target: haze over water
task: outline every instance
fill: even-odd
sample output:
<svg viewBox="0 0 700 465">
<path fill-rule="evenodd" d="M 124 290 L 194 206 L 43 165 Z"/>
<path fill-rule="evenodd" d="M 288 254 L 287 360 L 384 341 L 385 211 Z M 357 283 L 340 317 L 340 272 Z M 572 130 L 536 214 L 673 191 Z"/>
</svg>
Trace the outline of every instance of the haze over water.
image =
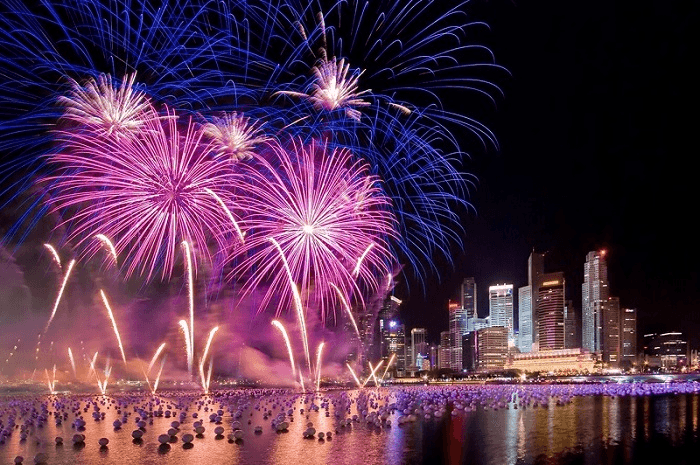
<svg viewBox="0 0 700 465">
<path fill-rule="evenodd" d="M 123 412 L 129 412 L 128 422 L 117 431 L 111 424 L 118 418 L 116 402 L 126 397 L 105 397 L 107 404 L 98 404 L 105 420 L 96 421 L 92 418 L 93 404 L 85 413 L 86 399 L 102 401 L 102 396 L 63 398 L 65 404 L 81 403 L 80 413 L 86 421 L 84 446 L 76 448 L 70 440 L 77 431 L 72 427 L 73 415 L 70 408 L 68 418 L 58 427 L 52 414 L 41 428 L 31 427 L 29 437 L 21 442 L 18 427 L 0 448 L 0 463 L 12 463 L 16 455 L 23 455 L 27 464 L 39 451 L 48 454 L 48 464 L 176 464 L 203 465 L 230 463 L 275 464 L 279 463 L 344 464 L 468 463 L 490 465 L 513 464 L 694 463 L 700 446 L 700 396 L 696 394 L 633 396 L 590 396 L 574 397 L 562 406 L 553 401 L 547 406 L 516 408 L 512 402 L 497 410 L 481 405 L 472 411 L 461 411 L 453 416 L 451 405 L 443 416 L 426 418 L 421 413 L 416 421 L 399 424 L 400 410 L 389 414 L 390 426 L 377 427 L 360 418 L 350 426 L 343 426 L 342 421 L 358 414 L 357 403 L 351 404 L 350 413 L 332 403 L 342 398 L 341 391 L 322 392 L 315 400 L 315 405 L 330 399 L 329 417 L 325 416 L 325 408 L 308 412 L 310 397 L 293 394 L 281 394 L 252 397 L 253 391 L 229 391 L 229 395 L 250 399 L 240 418 L 243 440 L 234 443 L 226 439 L 234 419 L 227 409 L 223 419 L 224 435 L 217 439 L 209 415 L 226 404 L 223 396 L 210 403 L 195 395 L 187 400 L 187 416 L 179 428 L 177 440 L 165 451 L 159 448 L 158 436 L 167 432 L 174 418 L 154 417 L 152 425 L 148 424 L 142 442 L 132 440 L 131 432 L 137 428 L 135 407 L 148 406 L 149 396 L 134 398 Z M 370 400 L 369 406 L 397 402 L 401 394 L 399 387 L 363 390 Z M 53 412 L 55 397 L 14 397 L 0 399 L 3 425 L 8 423 L 7 408 L 14 402 L 33 402 L 38 410 L 42 401 L 50 400 L 48 410 Z M 182 435 L 192 433 L 195 411 L 206 429 L 202 437 L 195 437 L 192 449 L 183 448 Z M 278 413 L 293 408 L 288 432 L 277 433 L 269 423 Z M 450 389 L 431 387 L 412 391 L 418 400 L 422 394 L 449 393 Z M 312 422 L 318 434 L 312 439 L 302 438 L 308 422 Z M 165 392 L 160 398 L 164 410 L 178 400 Z M 101 449 L 97 441 L 104 436 L 110 440 L 108 447 Z M 332 439 L 319 440 L 318 432 L 333 432 Z M 348 398 L 357 401 L 359 391 L 348 391 Z M 62 447 L 54 444 L 56 435 L 65 438 Z M 262 425 L 262 433 L 254 434 L 253 427 Z M 264 419 L 263 410 L 272 410 L 272 415 Z M 20 426 L 25 418 L 16 418 L 15 423 Z M 279 403 L 292 402 L 291 408 Z"/>
</svg>

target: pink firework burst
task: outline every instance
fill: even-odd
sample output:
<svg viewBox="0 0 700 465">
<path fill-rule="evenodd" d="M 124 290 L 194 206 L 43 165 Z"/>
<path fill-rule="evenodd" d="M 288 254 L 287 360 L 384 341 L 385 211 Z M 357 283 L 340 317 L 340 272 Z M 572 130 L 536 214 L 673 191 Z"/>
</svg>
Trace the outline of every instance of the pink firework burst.
<svg viewBox="0 0 700 465">
<path fill-rule="evenodd" d="M 251 162 L 240 165 L 243 179 L 240 186 L 249 185 L 245 196 L 237 200 L 247 215 L 245 220 L 250 232 L 244 246 L 237 248 L 232 257 L 236 263 L 231 276 L 244 281 L 244 290 L 251 292 L 262 284 L 270 284 L 260 309 L 274 301 L 277 312 L 294 307 L 295 292 L 290 279 L 298 289 L 306 309 L 311 302 L 320 309 L 323 320 L 341 304 L 340 295 L 361 302 L 363 293 L 376 289 L 380 279 L 388 273 L 394 260 L 386 241 L 396 235 L 396 221 L 389 209 L 390 200 L 380 192 L 378 178 L 369 174 L 367 165 L 357 160 L 346 150 L 329 150 L 316 142 L 304 147 L 300 142 L 292 142 L 288 148 L 269 143 L 269 153 L 255 156 Z"/>
<path fill-rule="evenodd" d="M 259 145 L 268 140 L 268 138 L 262 131 L 263 122 L 257 121 L 253 121 L 244 115 L 234 112 L 221 117 L 214 117 L 212 122 L 203 125 L 202 130 L 207 137 L 213 141 L 213 147 L 219 156 L 227 156 L 233 161 L 240 161 L 252 157 L 255 148 Z"/>
<path fill-rule="evenodd" d="M 89 129 L 97 135 L 109 136 L 113 135 L 117 137 L 121 135 L 139 130 L 149 119 L 158 116 L 150 110 L 150 103 L 145 94 L 134 89 L 136 73 L 124 77 L 120 87 L 115 87 L 110 75 L 100 75 L 97 80 L 89 78 L 84 86 L 79 85 L 76 81 L 70 80 L 72 88 L 69 96 L 59 96 L 59 102 L 66 107 L 63 117 Z"/>
<path fill-rule="evenodd" d="M 211 156 L 211 145 L 202 142 L 202 133 L 190 118 L 180 129 L 176 116 L 166 109 L 166 118 L 144 118 L 142 126 L 131 137 L 113 138 L 94 137 L 90 131 L 66 130 L 58 133 L 66 149 L 51 156 L 49 161 L 59 166 L 59 174 L 50 179 L 51 204 L 65 215 L 70 240 L 85 248 L 87 254 L 96 252 L 93 236 L 98 233 L 112 238 L 117 254 L 126 258 L 122 266 L 127 277 L 136 271 L 150 280 L 156 270 L 161 269 L 163 278 L 170 276 L 182 241 L 186 240 L 200 249 L 199 258 L 213 262 L 209 245 L 215 243 L 221 251 L 233 240 L 227 236 L 237 228 L 234 217 L 228 207 L 234 199 L 228 188 L 234 177 L 227 160 Z"/>
</svg>

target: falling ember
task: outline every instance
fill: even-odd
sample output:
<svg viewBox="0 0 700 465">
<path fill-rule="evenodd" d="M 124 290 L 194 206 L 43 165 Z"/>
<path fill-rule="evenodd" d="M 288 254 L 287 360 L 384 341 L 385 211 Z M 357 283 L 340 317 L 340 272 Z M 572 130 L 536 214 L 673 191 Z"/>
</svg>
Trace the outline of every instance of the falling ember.
<svg viewBox="0 0 700 465">
<path fill-rule="evenodd" d="M 281 333 L 285 342 L 289 357 L 292 371 L 292 378 L 296 377 L 296 373 L 294 357 L 293 352 L 289 338 L 285 328 L 278 320 L 274 320 L 270 323 L 277 328 Z"/>
<path fill-rule="evenodd" d="M 366 256 L 374 246 L 375 245 L 374 243 L 370 243 L 369 245 L 358 259 L 355 269 L 353 270 L 353 274 L 356 278 L 359 274 L 359 273 L 363 261 Z"/>
<path fill-rule="evenodd" d="M 68 351 L 69 358 L 74 375 L 75 376 L 77 376 L 76 370 L 76 366 L 74 358 L 72 352 L 71 348 L 69 346 Z"/>
<path fill-rule="evenodd" d="M 190 313 L 189 335 L 190 345 L 189 343 L 188 366 L 191 375 L 192 371 L 192 362 L 194 355 L 194 290 L 193 275 L 191 255 L 189 244 L 187 241 L 183 241 L 182 245 L 185 255 L 187 271 L 188 283 L 189 315 Z"/>
<path fill-rule="evenodd" d="M 185 345 L 187 358 L 188 368 L 188 372 L 192 374 L 193 359 L 193 355 L 192 346 L 190 338 L 190 334 L 186 320 L 180 320 L 179 325 L 183 333 L 185 340 Z"/>
<path fill-rule="evenodd" d="M 51 315 L 48 321 L 44 331 L 45 332 L 47 331 L 55 315 L 63 294 L 71 272 L 76 262 L 74 258 L 69 264 L 67 269 L 64 275 L 64 278 L 58 294 L 56 299 L 54 305 Z"/>
<path fill-rule="evenodd" d="M 113 244 L 110 240 L 109 238 L 102 234 L 98 234 L 94 237 L 101 241 L 108 249 L 114 262 L 115 266 L 118 265 L 117 253 L 115 248 Z"/>
<path fill-rule="evenodd" d="M 383 381 L 386 374 L 396 356 L 395 352 L 394 354 L 393 352 L 392 355 L 388 363 L 380 380 L 381 381 Z"/>
<path fill-rule="evenodd" d="M 309 373 L 311 373 L 310 355 L 309 352 L 308 341 L 305 318 L 301 298 L 297 287 L 293 280 L 293 276 L 286 258 L 280 245 L 275 239 L 270 237 L 268 241 L 272 242 L 277 249 L 280 255 L 284 265 L 294 297 L 295 305 L 300 326 L 306 359 L 308 367 Z"/>
<path fill-rule="evenodd" d="M 48 249 L 50 253 L 51 253 L 54 260 L 57 264 L 60 270 L 62 267 L 61 260 L 59 255 L 55 248 L 50 244 L 46 243 L 45 242 L 44 247 Z"/>
<path fill-rule="evenodd" d="M 322 351 L 325 343 L 321 342 L 318 347 L 317 351 L 316 368 L 317 377 L 316 384 L 316 391 L 319 391 L 320 387 L 321 373 L 321 369 Z"/>
<path fill-rule="evenodd" d="M 359 379 L 352 368 L 347 362 L 346 365 L 350 371 L 354 379 L 357 384 L 358 388 L 359 388 L 363 387 Z"/>
<path fill-rule="evenodd" d="M 122 343 L 116 322 L 113 315 L 111 308 L 107 300 L 107 298 L 103 290 L 100 290 L 100 292 L 104 305 L 106 308 L 114 330 L 120 350 L 124 362 L 126 365 L 126 359 Z"/>
<path fill-rule="evenodd" d="M 212 196 L 222 208 L 233 225 L 241 241 L 244 242 L 244 238 L 245 234 L 243 233 L 230 210 L 219 196 L 215 192 L 208 188 L 204 188 L 205 192 Z"/>
<path fill-rule="evenodd" d="M 219 329 L 219 327 L 217 326 L 210 331 L 202 358 L 199 365 L 199 370 L 202 383 L 205 393 L 208 393 L 209 384 L 204 372 L 204 367 L 214 336 Z M 211 365 L 210 367 L 209 378 L 211 375 Z"/>
<path fill-rule="evenodd" d="M 380 368 L 384 361 L 382 359 L 379 364 L 375 367 L 373 369 L 371 362 L 368 362 L 371 370 L 370 376 L 368 376 L 362 385 L 362 387 L 365 387 L 370 378 L 374 378 L 375 382 L 375 386 L 379 387 L 378 386 L 378 384 L 377 379 L 375 375 L 376 371 Z"/>
<path fill-rule="evenodd" d="M 336 291 L 340 299 L 344 306 L 351 321 L 358 337 L 358 339 L 361 338 L 359 330 L 353 315 L 352 314 L 350 307 L 342 293 L 340 289 L 332 283 L 330 284 Z"/>
</svg>

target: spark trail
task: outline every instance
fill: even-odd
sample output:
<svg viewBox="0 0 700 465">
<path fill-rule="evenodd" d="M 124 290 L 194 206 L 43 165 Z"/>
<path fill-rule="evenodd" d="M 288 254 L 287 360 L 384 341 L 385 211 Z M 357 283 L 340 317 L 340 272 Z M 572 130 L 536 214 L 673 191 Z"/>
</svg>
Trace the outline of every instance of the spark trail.
<svg viewBox="0 0 700 465">
<path fill-rule="evenodd" d="M 106 308 L 115 333 L 120 350 L 124 364 L 126 364 L 126 359 L 124 350 L 119 331 L 110 306 L 106 296 L 103 290 L 100 290 L 100 294 L 105 307 Z"/>
</svg>

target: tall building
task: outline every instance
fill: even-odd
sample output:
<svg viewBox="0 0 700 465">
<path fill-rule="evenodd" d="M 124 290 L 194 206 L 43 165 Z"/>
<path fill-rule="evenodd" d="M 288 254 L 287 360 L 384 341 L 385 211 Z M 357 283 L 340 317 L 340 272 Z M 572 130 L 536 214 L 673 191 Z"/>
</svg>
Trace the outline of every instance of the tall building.
<svg viewBox="0 0 700 465">
<path fill-rule="evenodd" d="M 514 341 L 513 314 L 513 284 L 504 284 L 489 287 L 489 297 L 490 323 L 491 327 L 506 327 L 509 341 Z"/>
<path fill-rule="evenodd" d="M 395 359 L 392 365 L 398 377 L 405 376 L 408 365 L 407 364 L 405 326 L 399 323 L 395 320 L 391 320 L 387 322 L 384 340 L 382 341 L 383 347 L 386 347 L 386 353 L 383 354 L 384 366 L 386 367 L 394 355 Z"/>
<path fill-rule="evenodd" d="M 477 308 L 477 290 L 475 280 L 472 276 L 469 278 L 465 278 L 460 287 L 460 304 L 466 315 L 466 318 L 474 318 L 478 317 Z"/>
<path fill-rule="evenodd" d="M 537 301 L 537 322 L 539 338 L 538 345 L 540 350 L 559 350 L 564 349 L 564 314 L 565 292 L 565 280 L 562 272 L 544 274 L 539 285 Z"/>
<path fill-rule="evenodd" d="M 386 358 L 389 351 L 387 344 L 388 340 L 388 334 L 391 329 L 389 323 L 397 318 L 402 301 L 394 296 L 391 296 L 386 298 L 383 305 L 379 311 L 377 318 L 378 322 L 379 335 L 379 354 L 382 358 Z"/>
<path fill-rule="evenodd" d="M 422 364 L 419 365 L 418 360 L 419 354 L 424 359 L 429 356 L 428 349 L 428 345 L 426 340 L 427 332 L 426 328 L 413 328 L 411 331 L 411 339 L 410 360 L 409 367 L 415 367 L 418 369 L 422 369 Z"/>
<path fill-rule="evenodd" d="M 459 302 L 449 301 L 449 328 L 451 335 L 451 339 L 452 345 L 450 355 L 450 368 L 456 371 L 462 371 L 462 335 L 467 332 L 467 324 L 465 312 L 460 306 Z"/>
<path fill-rule="evenodd" d="M 620 314 L 621 336 L 621 363 L 628 367 L 636 365 L 637 353 L 637 313 L 636 309 L 628 308 L 622 308 Z"/>
<path fill-rule="evenodd" d="M 575 308 L 572 300 L 567 300 L 565 304 L 564 323 L 565 337 L 565 348 L 568 349 L 581 348 L 581 338 L 580 323 L 581 321 L 579 313 Z"/>
<path fill-rule="evenodd" d="M 528 285 L 518 289 L 519 315 L 519 334 L 518 347 L 521 353 L 526 353 L 532 351 L 533 340 L 532 315 L 532 302 L 531 287 Z"/>
<path fill-rule="evenodd" d="M 603 352 L 603 309 L 608 300 L 609 294 L 607 268 L 604 250 L 588 252 L 584 266 L 584 282 L 582 286 L 582 344 L 583 348 L 592 352 Z"/>
<path fill-rule="evenodd" d="M 670 332 L 661 334 L 648 334 L 644 335 L 644 347 L 645 365 L 672 370 L 688 366 L 690 352 L 689 351 L 687 340 L 681 332 Z"/>
<path fill-rule="evenodd" d="M 621 339 L 620 310 L 619 298 L 615 297 L 609 297 L 607 301 L 602 307 L 603 311 L 603 361 L 611 367 L 618 367 L 621 360 Z"/>
<path fill-rule="evenodd" d="M 531 296 L 531 316 L 532 340 L 535 345 L 538 341 L 537 306 L 537 300 L 539 293 L 539 287 L 544 274 L 544 254 L 537 253 L 533 250 L 528 259 L 528 284 L 530 288 Z"/>
<path fill-rule="evenodd" d="M 496 326 L 498 327 L 483 328 L 475 333 L 476 337 L 475 345 L 476 353 L 474 359 L 475 359 L 476 371 L 485 372 L 502 370 L 506 363 L 508 348 L 508 331 L 506 327 Z"/>
<path fill-rule="evenodd" d="M 438 363 L 439 369 L 450 369 L 451 365 L 452 339 L 450 331 L 444 331 L 440 333 L 440 347 L 438 353 Z"/>
</svg>

